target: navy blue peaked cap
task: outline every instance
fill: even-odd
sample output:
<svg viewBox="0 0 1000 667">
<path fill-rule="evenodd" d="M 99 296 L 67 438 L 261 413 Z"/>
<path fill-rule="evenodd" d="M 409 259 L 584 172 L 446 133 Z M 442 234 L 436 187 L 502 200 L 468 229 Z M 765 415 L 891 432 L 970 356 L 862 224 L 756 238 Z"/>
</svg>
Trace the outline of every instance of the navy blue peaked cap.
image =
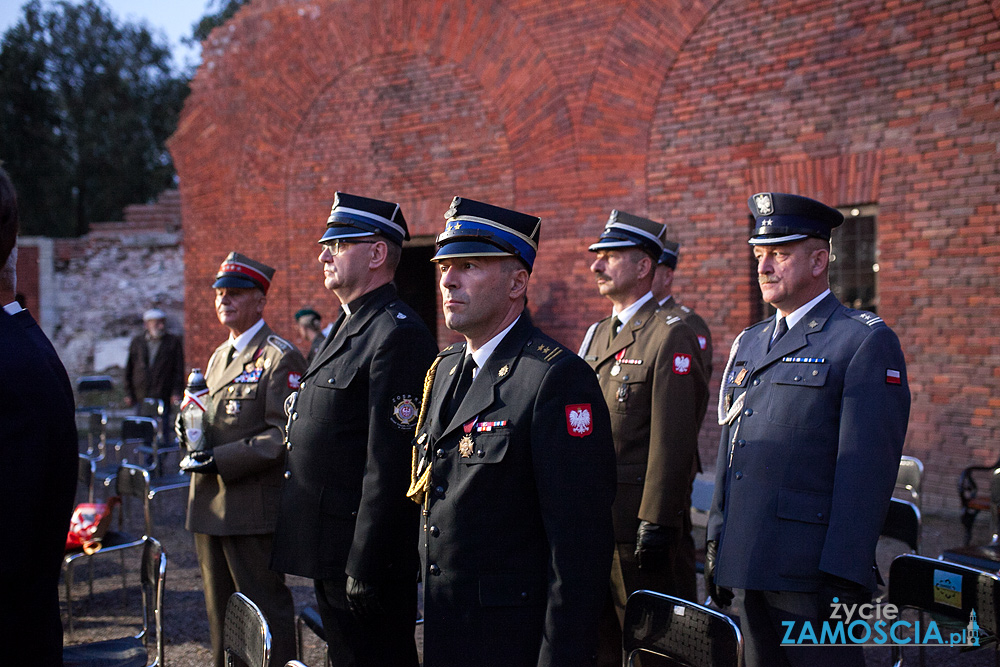
<svg viewBox="0 0 1000 667">
<path fill-rule="evenodd" d="M 798 195 L 781 193 L 758 193 L 749 198 L 748 205 L 755 219 L 755 229 L 748 242 L 752 245 L 778 245 L 812 237 L 830 240 L 832 229 L 842 224 L 845 218 L 839 211 L 818 201 Z"/>
<path fill-rule="evenodd" d="M 664 249 L 659 259 L 659 263 L 666 266 L 671 269 L 675 269 L 678 261 L 680 244 L 674 241 L 664 240 Z"/>
<path fill-rule="evenodd" d="M 397 245 L 401 246 L 403 241 L 410 238 L 406 222 L 401 211 L 399 204 L 345 193 L 337 192 L 327 224 L 327 230 L 318 243 L 326 243 L 336 240 L 347 240 L 379 234 Z"/>
<path fill-rule="evenodd" d="M 649 219 L 617 210 L 613 210 L 598 241 L 588 247 L 589 251 L 595 252 L 607 249 L 637 247 L 643 250 L 652 257 L 654 261 L 659 262 L 665 248 L 665 241 L 666 227 L 662 224 Z"/>
<path fill-rule="evenodd" d="M 531 272 L 537 252 L 540 232 L 540 218 L 526 214 L 465 198 L 455 197 L 445 215 L 447 221 L 445 229 L 436 239 L 438 249 L 432 261 L 458 257 L 495 256 L 511 255 L 521 260 Z"/>
</svg>

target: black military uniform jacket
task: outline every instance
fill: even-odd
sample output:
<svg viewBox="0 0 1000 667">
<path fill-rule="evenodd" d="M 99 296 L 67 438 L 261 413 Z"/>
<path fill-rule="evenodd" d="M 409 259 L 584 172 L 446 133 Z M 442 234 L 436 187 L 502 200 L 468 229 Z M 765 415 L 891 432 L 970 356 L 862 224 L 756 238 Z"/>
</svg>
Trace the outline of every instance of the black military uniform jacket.
<svg viewBox="0 0 1000 667">
<path fill-rule="evenodd" d="M 719 418 L 723 423 L 707 539 L 719 541 L 716 581 L 721 586 L 759 590 L 816 591 L 823 571 L 875 588 L 874 552 L 896 477 L 908 421 L 910 398 L 903 355 L 896 334 L 875 314 L 844 308 L 832 293 L 818 303 L 768 351 L 775 318 L 751 326 L 736 341 L 723 383 Z"/>
<path fill-rule="evenodd" d="M 414 582 L 418 559 L 419 507 L 407 498 L 412 447 L 424 377 L 438 349 L 433 337 L 419 316 L 398 298 L 395 287 L 389 283 L 352 302 L 352 314 L 334 330 L 304 375 L 288 422 L 287 461 L 271 567 L 279 571 L 319 579 L 348 574 L 365 582 L 404 577 Z"/>
<path fill-rule="evenodd" d="M 466 344 L 455 344 L 441 353 L 429 402 L 427 419 L 416 441 L 432 462 L 430 488 L 426 502 L 422 552 L 425 614 L 424 664 L 431 667 L 502 665 L 506 667 L 553 666 L 577 667 L 592 663 L 600 611 L 607 595 L 612 551 L 611 505 L 615 487 L 615 466 L 609 416 L 593 371 L 580 359 L 540 332 L 524 313 L 486 361 L 450 423 L 443 423 L 440 416 L 457 380 Z"/>
</svg>

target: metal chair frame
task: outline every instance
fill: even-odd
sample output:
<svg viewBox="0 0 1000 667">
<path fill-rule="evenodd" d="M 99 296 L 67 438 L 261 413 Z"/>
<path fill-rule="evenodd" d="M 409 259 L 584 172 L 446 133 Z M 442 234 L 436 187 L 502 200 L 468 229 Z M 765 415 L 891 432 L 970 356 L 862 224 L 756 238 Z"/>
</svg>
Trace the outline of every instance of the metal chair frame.
<svg viewBox="0 0 1000 667">
<path fill-rule="evenodd" d="M 163 604 L 166 570 L 166 556 L 160 543 L 151 536 L 143 539 L 143 551 L 140 575 L 140 587 L 142 598 L 142 628 L 138 635 L 120 638 L 69 646 L 64 649 L 64 660 L 67 667 L 72 667 L 77 664 L 100 664 L 109 667 L 130 664 L 131 656 L 125 653 L 137 654 L 140 650 L 146 657 L 143 663 L 150 667 L 160 667 L 164 666 L 163 617 Z M 147 662 L 151 636 L 155 632 L 155 649 L 152 662 Z M 116 657 L 109 658 L 109 653 Z"/>
<path fill-rule="evenodd" d="M 1000 610 L 1000 576 L 955 563 L 912 554 L 903 554 L 894 559 L 890 568 L 887 602 L 901 609 L 908 608 L 955 620 L 963 624 L 969 621 L 970 614 L 974 609 L 979 627 L 996 637 Z M 961 576 L 961 586 L 957 596 L 957 606 L 952 599 L 948 605 L 935 597 L 936 580 L 939 572 Z M 901 645 L 892 645 L 893 667 L 901 667 L 903 660 Z M 1000 656 L 994 643 L 995 662 L 1000 665 Z"/>
<path fill-rule="evenodd" d="M 735 622 L 725 614 L 686 600 L 647 590 L 640 590 L 631 594 L 626 603 L 623 631 L 623 665 L 633 667 L 637 656 L 647 654 L 668 658 L 691 667 L 742 667 L 744 658 L 743 638 Z"/>
<path fill-rule="evenodd" d="M 267 620 L 257 605 L 244 594 L 236 592 L 229 599 L 225 613 L 224 630 L 224 653 L 227 667 L 237 667 L 237 658 L 247 667 L 269 667 L 271 652 L 271 635 Z"/>
<path fill-rule="evenodd" d="M 941 555 L 942 559 L 983 570 L 995 572 L 1000 571 L 1000 468 L 993 471 L 990 483 L 990 504 L 989 508 L 992 537 L 989 543 L 982 545 L 966 545 L 945 550 Z"/>
<path fill-rule="evenodd" d="M 914 503 L 918 509 L 922 509 L 921 501 L 922 481 L 924 469 L 923 463 L 917 458 L 912 456 L 904 455 L 901 458 L 896 480 L 895 487 L 908 493 L 910 497 L 910 501 Z"/>
</svg>

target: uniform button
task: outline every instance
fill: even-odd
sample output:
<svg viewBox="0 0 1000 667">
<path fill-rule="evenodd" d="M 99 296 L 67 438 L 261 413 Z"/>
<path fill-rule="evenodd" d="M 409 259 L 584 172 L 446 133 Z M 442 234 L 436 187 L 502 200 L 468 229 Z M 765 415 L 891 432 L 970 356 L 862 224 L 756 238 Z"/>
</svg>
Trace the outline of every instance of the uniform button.
<svg viewBox="0 0 1000 667">
<path fill-rule="evenodd" d="M 434 488 L 435 493 L 439 498 L 443 498 L 445 490 L 443 486 L 439 485 Z"/>
<path fill-rule="evenodd" d="M 812 373 L 813 376 L 817 376 L 818 374 L 818 370 L 813 370 Z"/>
<path fill-rule="evenodd" d="M 285 479 L 290 479 L 291 477 L 291 471 L 285 471 L 284 476 Z"/>
<path fill-rule="evenodd" d="M 286 449 L 290 452 L 292 448 L 292 444 L 289 440 L 286 445 Z"/>
<path fill-rule="evenodd" d="M 747 442 L 743 439 L 739 439 L 737 443 L 739 447 L 745 447 L 746 443 Z"/>
<path fill-rule="evenodd" d="M 528 592 L 524 591 L 523 590 L 520 594 L 521 599 L 526 601 L 529 595 Z"/>
<path fill-rule="evenodd" d="M 817 518 L 819 519 L 823 519 L 824 515 L 822 512 L 818 512 L 820 513 L 817 513 Z"/>
<path fill-rule="evenodd" d="M 328 378 L 327 382 L 328 384 L 332 384 L 335 382 L 335 378 Z"/>
<path fill-rule="evenodd" d="M 760 380 L 759 378 L 755 378 L 753 381 L 753 386 L 756 386 L 760 384 Z"/>
<path fill-rule="evenodd" d="M 429 529 L 430 534 L 434 537 L 438 537 L 440 533 L 439 527 L 431 525 Z"/>
<path fill-rule="evenodd" d="M 482 449 L 476 451 L 477 456 L 481 458 L 484 457 L 485 453 Z"/>
<path fill-rule="evenodd" d="M 230 393 L 233 393 L 235 390 L 235 386 L 231 386 L 228 388 L 228 392 Z"/>
<path fill-rule="evenodd" d="M 741 480 L 743 476 L 741 472 L 736 472 L 735 475 L 735 479 L 737 480 Z"/>
<path fill-rule="evenodd" d="M 438 458 L 444 458 L 446 455 L 446 451 L 442 448 L 438 448 L 435 453 Z"/>
<path fill-rule="evenodd" d="M 431 564 L 428 569 L 429 573 L 434 576 L 440 575 L 441 571 L 440 567 L 436 564 Z"/>
<path fill-rule="evenodd" d="M 750 408 L 746 408 L 748 409 L 744 410 L 744 415 L 746 416 L 750 416 L 753 414 L 753 410 Z"/>
<path fill-rule="evenodd" d="M 298 415 L 297 411 L 292 413 L 292 419 L 297 421 Z"/>
<path fill-rule="evenodd" d="M 796 382 L 798 382 L 802 380 L 802 377 L 797 375 L 798 376 L 794 376 L 793 380 Z"/>
</svg>

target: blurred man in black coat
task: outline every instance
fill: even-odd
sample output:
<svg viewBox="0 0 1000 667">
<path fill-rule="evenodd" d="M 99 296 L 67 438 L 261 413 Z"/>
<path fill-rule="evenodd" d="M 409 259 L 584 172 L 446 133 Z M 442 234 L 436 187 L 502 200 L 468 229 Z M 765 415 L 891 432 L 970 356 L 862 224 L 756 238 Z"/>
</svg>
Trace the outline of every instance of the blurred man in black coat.
<svg viewBox="0 0 1000 667">
<path fill-rule="evenodd" d="M 615 491 L 615 460 L 609 414 L 594 373 L 585 362 L 534 327 L 525 311 L 529 274 L 538 248 L 539 218 L 457 197 L 446 215 L 447 227 L 438 238 L 437 262 L 446 325 L 467 339 L 442 351 L 428 376 L 429 396 L 418 434 L 411 496 L 423 503 L 424 661 L 425 667 L 581 667 L 595 663 L 598 619 L 608 594 L 612 549 L 611 506 Z"/>
<path fill-rule="evenodd" d="M 124 376 L 126 392 L 125 405 L 141 405 L 145 398 L 163 400 L 164 410 L 161 420 L 167 436 L 171 422 L 173 407 L 179 405 L 186 381 L 182 338 L 166 331 L 166 313 L 153 307 L 142 315 L 144 331 L 131 340 Z"/>
<path fill-rule="evenodd" d="M 274 570 L 312 578 L 333 665 L 370 665 L 374 667 L 415 667 L 418 663 L 415 641 L 418 508 L 406 498 L 413 438 L 423 380 L 437 350 L 433 336 L 418 315 L 398 297 L 392 282 L 404 239 L 410 238 L 398 204 L 337 192 L 326 232 L 320 241 L 325 284 L 343 304 L 339 320 L 303 376 L 299 392 L 291 405 L 287 441 L 287 464 L 272 561 Z"/>
<path fill-rule="evenodd" d="M 0 643 L 4 664 L 29 664 L 47 667 L 61 666 L 63 635 L 59 606 L 58 583 L 76 486 L 77 462 L 77 437 L 72 389 L 64 368 L 52 346 L 30 314 L 15 302 L 18 217 L 16 195 L 6 172 L 0 169 L 0 302 L 6 304 L 0 313 L 0 424 L 0 455 L 6 480 L 0 487 L 0 506 L 7 509 L 9 535 L 17 539 L 0 553 Z"/>
</svg>

